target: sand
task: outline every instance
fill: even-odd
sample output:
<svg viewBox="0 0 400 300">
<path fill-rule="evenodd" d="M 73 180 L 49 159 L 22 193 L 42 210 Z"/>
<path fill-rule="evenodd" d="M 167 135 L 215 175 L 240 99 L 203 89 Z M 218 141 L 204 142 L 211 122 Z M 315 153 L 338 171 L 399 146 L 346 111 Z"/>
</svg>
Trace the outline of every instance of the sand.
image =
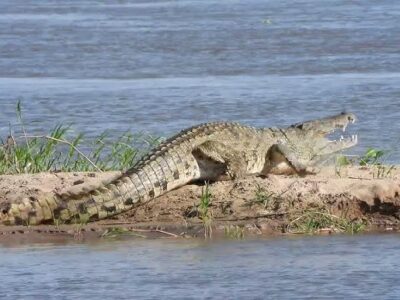
<svg viewBox="0 0 400 300">
<path fill-rule="evenodd" d="M 250 236 L 263 236 L 310 233 L 310 224 L 318 223 L 317 229 L 311 232 L 325 234 L 350 232 L 353 225 L 355 229 L 361 228 L 363 232 L 378 231 L 397 231 L 400 224 L 400 167 L 397 166 L 387 174 L 380 175 L 377 167 L 346 166 L 338 170 L 333 166 L 322 169 L 317 175 L 308 175 L 304 177 L 292 176 L 270 175 L 266 178 L 252 177 L 234 181 L 224 181 L 210 184 L 211 202 L 207 214 L 207 219 L 203 219 L 198 207 L 204 185 L 191 184 L 177 189 L 114 218 L 87 224 L 68 224 L 29 226 L 0 226 L 0 243 L 7 243 L 80 241 L 99 239 L 129 237 L 143 238 L 164 237 L 172 238 L 195 237 L 204 237 L 205 231 L 213 237 L 240 238 Z M 78 190 L 86 186 L 98 186 L 102 181 L 118 176 L 119 172 L 108 172 L 104 173 L 44 173 L 0 176 L 0 202 L 19 201 L 25 197 L 41 197 L 49 193 L 59 193 L 72 188 Z M 333 224 L 325 224 L 326 220 L 333 220 Z"/>
</svg>

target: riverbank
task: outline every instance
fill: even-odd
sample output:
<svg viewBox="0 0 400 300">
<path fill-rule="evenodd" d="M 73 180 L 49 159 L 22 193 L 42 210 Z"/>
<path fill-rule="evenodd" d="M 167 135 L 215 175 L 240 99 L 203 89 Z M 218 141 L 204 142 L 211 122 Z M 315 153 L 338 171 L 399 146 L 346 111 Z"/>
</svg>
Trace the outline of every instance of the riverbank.
<svg viewBox="0 0 400 300">
<path fill-rule="evenodd" d="M 252 177 L 237 181 L 215 182 L 207 187 L 192 184 L 173 191 L 114 218 L 87 224 L 66 224 L 31 226 L 0 226 L 0 243 L 51 242 L 63 242 L 73 240 L 83 240 L 131 237 L 144 238 L 222 237 L 233 238 L 294 234 L 313 234 L 354 233 L 374 231 L 398 231 L 400 227 L 400 167 L 395 167 L 387 174 L 382 174 L 377 167 L 346 166 L 339 169 L 327 167 L 317 174 L 304 177 L 271 175 L 266 178 Z M 0 176 L 0 202 L 9 201 L 18 201 L 25 197 L 42 197 L 50 193 L 59 193 L 72 188 L 77 190 L 89 186 L 93 187 L 105 180 L 118 176 L 119 172 L 89 173 L 72 173 L 46 173 Z"/>
</svg>

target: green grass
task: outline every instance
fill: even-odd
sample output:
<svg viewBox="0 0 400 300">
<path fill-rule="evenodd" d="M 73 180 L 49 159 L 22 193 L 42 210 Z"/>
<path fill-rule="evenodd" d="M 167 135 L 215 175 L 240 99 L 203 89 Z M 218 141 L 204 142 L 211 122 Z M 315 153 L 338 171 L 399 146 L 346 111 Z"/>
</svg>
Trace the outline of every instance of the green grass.
<svg viewBox="0 0 400 300">
<path fill-rule="evenodd" d="M 32 173 L 54 171 L 95 171 L 124 170 L 132 166 L 141 156 L 159 143 L 160 139 L 144 134 L 132 134 L 128 132 L 113 137 L 109 132 L 105 132 L 94 138 L 86 139 L 82 133 L 74 134 L 70 126 L 62 125 L 56 125 L 50 132 L 39 135 L 30 135 L 22 117 L 22 112 L 21 103 L 18 102 L 16 108 L 17 119 L 18 123 L 16 127 L 10 128 L 10 132 L 8 136 L 4 138 L 0 138 L 0 174 L 9 174 Z M 15 135 L 14 131 L 22 133 L 19 135 Z"/>
<path fill-rule="evenodd" d="M 325 229 L 329 229 L 335 232 L 351 234 L 361 233 L 365 228 L 366 225 L 364 221 L 360 220 L 349 220 L 345 217 L 337 216 L 332 214 L 327 211 L 320 209 L 315 208 L 306 210 L 293 216 L 292 215 L 292 219 L 287 227 L 287 231 L 293 233 L 309 234 L 313 234 L 318 233 Z"/>
<path fill-rule="evenodd" d="M 346 156 L 338 156 L 336 159 L 335 168 L 335 172 L 338 177 L 342 177 L 342 171 L 346 166 L 351 165 L 358 165 L 370 168 L 373 170 L 373 178 L 385 178 L 390 177 L 392 172 L 395 168 L 395 165 L 386 163 L 392 151 L 372 148 L 368 148 L 365 153 L 360 156 L 354 156 L 353 159 L 350 159 Z"/>
<path fill-rule="evenodd" d="M 342 177 L 342 170 L 347 166 L 352 164 L 352 163 L 346 156 L 342 155 L 336 157 L 335 168 L 335 172 L 338 177 Z"/>
<path fill-rule="evenodd" d="M 394 165 L 389 165 L 385 163 L 385 159 L 386 160 L 390 153 L 389 151 L 376 149 L 372 148 L 368 148 L 364 154 L 360 157 L 359 162 L 359 166 L 368 166 L 374 168 L 373 178 L 386 178 L 391 176 L 391 173 L 395 167 Z"/>
<path fill-rule="evenodd" d="M 254 199 L 251 200 L 249 204 L 259 204 L 263 206 L 265 208 L 269 207 L 275 200 L 275 196 L 276 196 L 274 192 L 268 192 L 262 187 L 258 184 L 256 184 L 256 190 Z"/>
<path fill-rule="evenodd" d="M 244 237 L 244 228 L 243 226 L 235 225 L 224 226 L 224 236 L 230 239 L 237 239 L 235 240 L 243 239 Z"/>
<path fill-rule="evenodd" d="M 146 238 L 146 236 L 133 232 L 133 231 L 123 227 L 112 227 L 107 229 L 102 233 L 101 237 L 104 238 L 113 239 L 122 237 L 127 236 L 133 236 L 142 238 Z"/>
<path fill-rule="evenodd" d="M 244 205 L 247 206 L 251 207 L 254 205 L 261 205 L 264 209 L 277 210 L 283 198 L 281 197 L 289 190 L 285 190 L 278 194 L 274 192 L 269 192 L 263 187 L 260 184 L 256 183 L 255 185 L 256 189 L 255 191 L 254 198 L 249 198 L 251 199 L 246 200 Z"/>
<path fill-rule="evenodd" d="M 210 209 L 210 207 L 212 203 L 212 195 L 209 188 L 209 183 L 208 185 L 207 181 L 202 189 L 202 193 L 200 198 L 200 202 L 197 208 L 198 214 L 199 212 L 199 217 L 202 221 L 204 226 L 204 232 L 205 238 L 211 238 L 212 234 L 212 215 Z"/>
</svg>

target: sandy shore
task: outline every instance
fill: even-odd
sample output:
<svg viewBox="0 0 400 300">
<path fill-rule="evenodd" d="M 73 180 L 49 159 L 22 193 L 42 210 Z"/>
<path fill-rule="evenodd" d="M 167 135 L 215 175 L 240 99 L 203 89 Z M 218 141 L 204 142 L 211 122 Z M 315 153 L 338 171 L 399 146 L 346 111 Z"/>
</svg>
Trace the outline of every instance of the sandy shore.
<svg viewBox="0 0 400 300">
<path fill-rule="evenodd" d="M 218 182 L 210 185 L 211 201 L 208 212 L 208 221 L 205 226 L 198 208 L 203 187 L 199 185 L 188 185 L 158 198 L 112 219 L 86 224 L 27 226 L 0 226 L 0 243 L 50 242 L 131 236 L 140 238 L 149 237 L 204 237 L 204 229 L 211 230 L 213 237 L 224 236 L 234 238 L 246 236 L 308 233 L 311 226 L 318 226 L 317 233 L 349 232 L 353 226 L 364 231 L 397 231 L 400 225 L 400 166 L 380 178 L 376 178 L 378 174 L 376 167 L 364 167 L 352 166 L 340 168 L 340 172 L 333 167 L 326 167 L 318 174 L 304 177 L 271 175 L 266 178 L 251 177 L 238 181 Z M 49 173 L 0 176 L 0 203 L 6 201 L 18 201 L 25 197 L 40 197 L 49 193 L 58 193 L 71 188 L 78 190 L 88 186 L 97 186 L 102 181 L 118 175 L 118 171 L 106 173 Z"/>
</svg>

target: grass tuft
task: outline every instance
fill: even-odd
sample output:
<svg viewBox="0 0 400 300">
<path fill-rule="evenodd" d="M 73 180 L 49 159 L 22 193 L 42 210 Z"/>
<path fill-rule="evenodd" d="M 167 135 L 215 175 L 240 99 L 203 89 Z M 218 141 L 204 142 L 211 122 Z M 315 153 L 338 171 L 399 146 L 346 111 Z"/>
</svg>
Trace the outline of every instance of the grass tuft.
<svg viewBox="0 0 400 300">
<path fill-rule="evenodd" d="M 243 226 L 235 225 L 224 226 L 224 236 L 230 239 L 234 239 L 239 240 L 244 238 L 244 228 Z"/>
<path fill-rule="evenodd" d="M 199 212 L 199 217 L 202 221 L 204 226 L 204 232 L 205 238 L 211 238 L 212 236 L 212 215 L 210 209 L 209 209 L 212 203 L 212 195 L 209 188 L 209 184 L 206 182 L 204 188 L 203 186 L 202 193 L 200 199 L 200 203 L 197 208 L 198 214 Z"/>
<path fill-rule="evenodd" d="M 368 166 L 374 168 L 373 178 L 386 178 L 391 176 L 391 173 L 395 167 L 394 165 L 388 165 L 384 163 L 390 152 L 385 150 L 380 150 L 372 148 L 370 148 L 360 157 L 359 164 L 361 166 Z"/>
<path fill-rule="evenodd" d="M 352 164 L 352 162 L 348 159 L 349 158 L 343 155 L 341 155 L 336 157 L 335 168 L 335 173 L 338 177 L 342 177 L 342 170 L 347 166 Z"/>
<path fill-rule="evenodd" d="M 126 236 L 133 236 L 142 238 L 146 238 L 146 236 L 133 232 L 133 231 L 123 227 L 110 227 L 112 228 L 108 228 L 102 233 L 101 237 L 103 238 L 114 239 Z"/>
<path fill-rule="evenodd" d="M 322 232 L 325 230 L 342 233 L 353 234 L 359 233 L 364 230 L 366 225 L 364 221 L 360 220 L 349 220 L 345 217 L 337 216 L 326 211 L 322 209 L 315 208 L 313 209 L 309 209 L 295 215 L 290 222 L 287 227 L 287 231 L 291 233 L 310 234 L 314 234 Z"/>
<path fill-rule="evenodd" d="M 373 178 L 386 178 L 390 177 L 392 172 L 395 168 L 395 165 L 391 164 L 387 164 L 388 159 L 392 151 L 372 148 L 368 148 L 363 155 L 359 156 L 353 156 L 353 159 L 349 159 L 348 156 L 344 156 L 344 155 L 336 157 L 335 172 L 338 177 L 342 177 L 347 173 L 343 174 L 343 170 L 346 170 L 345 166 L 353 165 L 357 165 L 370 168 L 373 172 Z"/>
<path fill-rule="evenodd" d="M 9 174 L 32 173 L 55 171 L 63 171 L 67 172 L 76 171 L 95 171 L 124 170 L 132 166 L 141 156 L 159 143 L 161 139 L 143 134 L 132 134 L 127 132 L 117 137 L 112 137 L 110 133 L 105 132 L 93 139 L 85 139 L 84 134 L 80 133 L 75 136 L 71 134 L 72 130 L 69 126 L 59 125 L 55 126 L 49 133 L 41 135 L 29 135 L 22 117 L 22 106 L 19 100 L 16 107 L 17 120 L 19 128 L 16 128 L 18 132 L 23 132 L 20 136 L 16 136 L 11 129 L 9 134 L 6 138 L 0 139 L 0 174 Z"/>
<path fill-rule="evenodd" d="M 253 199 L 252 200 L 250 203 L 260 204 L 265 208 L 269 207 L 275 200 L 276 195 L 275 194 L 274 192 L 268 192 L 262 187 L 258 184 L 256 184 L 255 198 Z"/>
</svg>

